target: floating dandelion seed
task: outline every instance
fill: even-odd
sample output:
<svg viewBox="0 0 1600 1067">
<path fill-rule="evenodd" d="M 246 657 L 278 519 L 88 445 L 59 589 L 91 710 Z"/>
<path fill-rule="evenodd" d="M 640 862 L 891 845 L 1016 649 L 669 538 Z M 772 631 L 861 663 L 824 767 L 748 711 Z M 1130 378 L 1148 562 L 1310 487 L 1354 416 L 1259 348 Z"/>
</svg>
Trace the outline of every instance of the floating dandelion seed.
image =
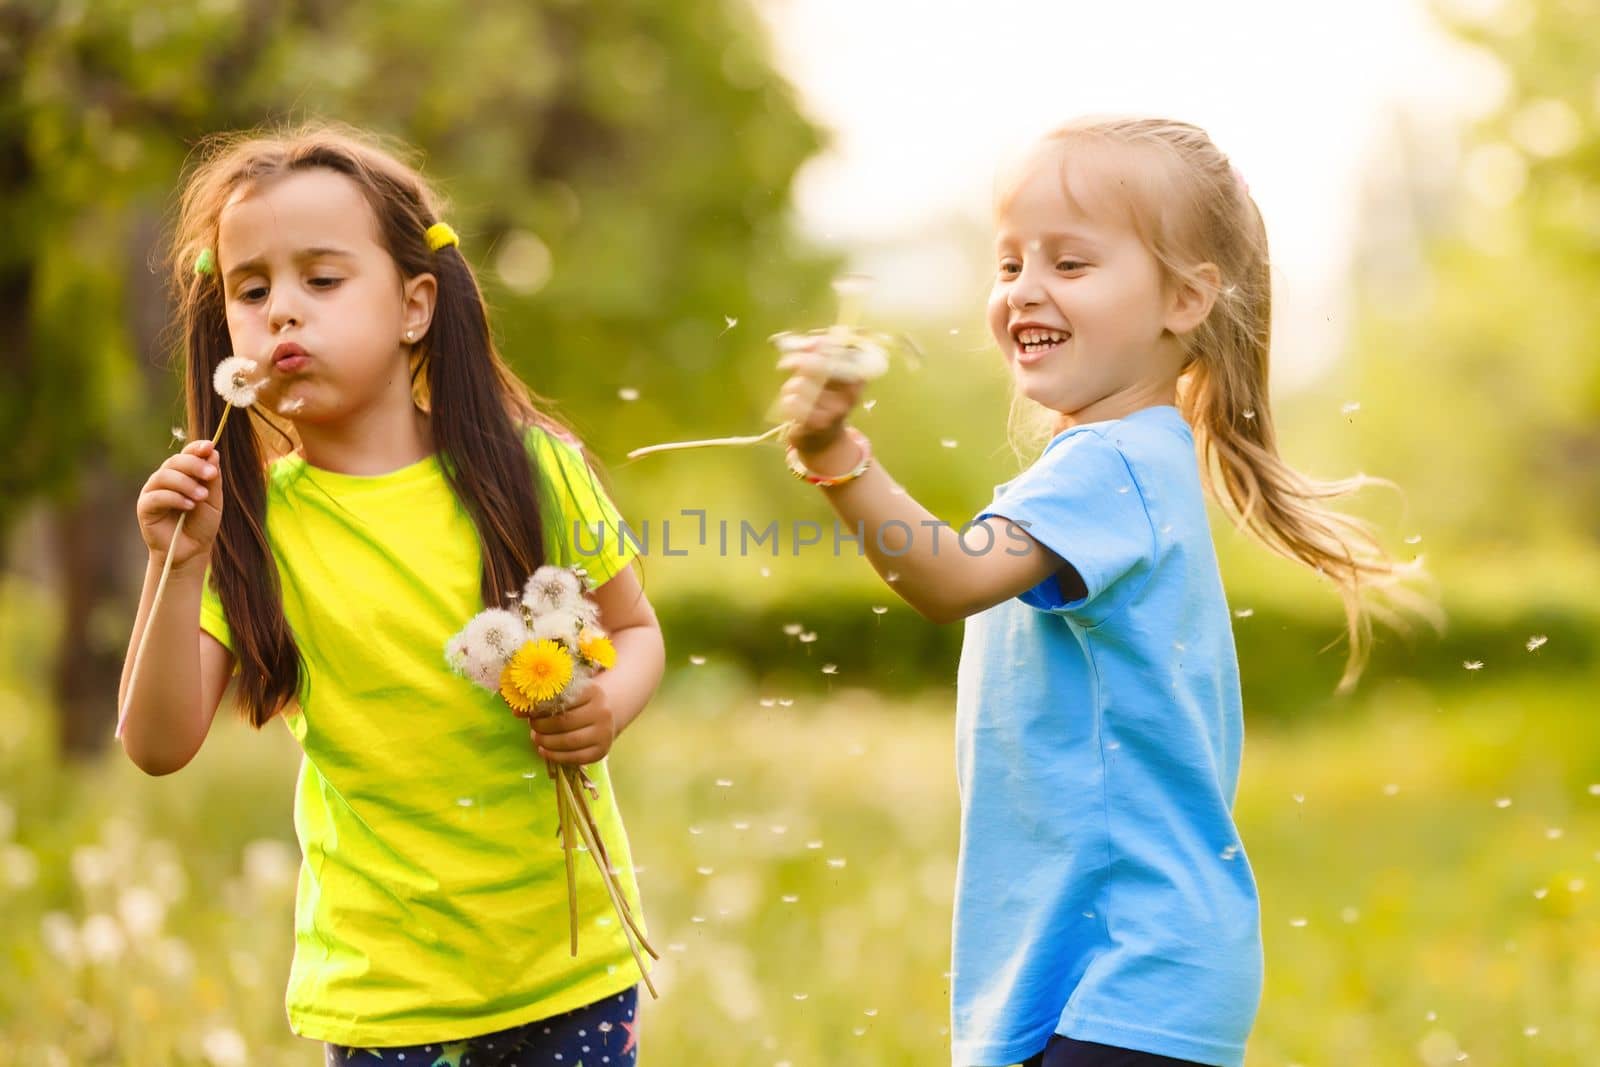
<svg viewBox="0 0 1600 1067">
<path fill-rule="evenodd" d="M 305 406 L 306 402 L 303 397 L 296 396 L 285 398 L 277 405 L 277 413 L 284 416 L 291 416 L 300 412 Z"/>
<path fill-rule="evenodd" d="M 776 705 L 776 698 L 760 698 L 759 703 L 762 707 L 771 708 Z"/>
<path fill-rule="evenodd" d="M 862 405 L 865 411 L 872 411 L 878 403 L 877 398 L 873 398 L 864 401 Z"/>
<path fill-rule="evenodd" d="M 1550 840 L 1558 840 L 1563 836 L 1564 832 L 1562 828 L 1552 827 L 1546 830 L 1545 836 Z"/>
<path fill-rule="evenodd" d="M 640 393 L 638 389 L 630 387 L 623 387 L 618 390 L 618 398 L 626 402 L 631 402 L 639 399 Z"/>
<path fill-rule="evenodd" d="M 1478 671 L 1482 669 L 1484 665 L 1483 661 L 1473 660 L 1463 661 L 1464 668 L 1469 671 Z"/>
<path fill-rule="evenodd" d="M 696 873 L 702 876 L 709 876 L 714 873 L 714 868 L 708 866 L 696 867 Z"/>
<path fill-rule="evenodd" d="M 1352 906 L 1347 906 L 1342 909 L 1340 914 L 1341 920 L 1347 924 L 1353 924 L 1357 922 L 1359 918 L 1359 913 L 1358 909 Z"/>
<path fill-rule="evenodd" d="M 733 780 L 724 778 L 720 778 L 715 780 L 715 785 L 720 788 L 728 788 L 733 786 Z"/>
<path fill-rule="evenodd" d="M 829 663 L 831 664 L 825 664 L 821 669 L 821 673 L 828 675 L 835 675 L 838 671 L 837 665 Z"/>
<path fill-rule="evenodd" d="M 766 578 L 771 576 L 771 572 L 770 568 L 764 566 L 760 568 L 760 573 L 761 577 Z"/>
<path fill-rule="evenodd" d="M 1394 783 L 1388 783 L 1383 788 L 1383 793 L 1387 796 L 1393 796 L 1397 795 L 1400 789 L 1399 785 Z"/>
<path fill-rule="evenodd" d="M 811 840 L 806 843 L 806 848 L 809 850 L 820 850 L 824 845 L 824 841 L 820 840 Z"/>
<path fill-rule="evenodd" d="M 1409 536 L 1404 539 L 1405 543 L 1409 545 L 1419 544 L 1422 539 L 1422 535 L 1417 534 Z"/>
<path fill-rule="evenodd" d="M 748 830 L 750 823 L 745 820 L 740 820 L 733 822 L 732 826 L 737 831 L 743 831 Z"/>
<path fill-rule="evenodd" d="M 183 427 L 174 425 L 170 429 L 171 435 L 174 442 L 180 445 L 187 441 L 187 432 Z"/>
<path fill-rule="evenodd" d="M 1532 652 L 1536 651 L 1547 643 L 1549 637 L 1542 635 L 1532 635 L 1526 643 L 1526 647 L 1527 651 Z"/>
<path fill-rule="evenodd" d="M 1242 413 L 1243 417 L 1248 420 L 1252 420 L 1256 418 L 1256 413 L 1254 409 L 1245 409 Z"/>
<path fill-rule="evenodd" d="M 848 861 L 844 858 L 831 858 L 827 860 L 827 864 L 830 868 L 837 869 L 842 869 L 846 867 Z"/>
<path fill-rule="evenodd" d="M 707 658 L 703 655 L 694 654 L 689 656 L 689 661 L 691 665 L 698 666 L 702 666 L 706 664 Z"/>
<path fill-rule="evenodd" d="M 887 606 L 875 605 L 870 610 L 876 615 L 884 615 L 889 610 Z"/>
<path fill-rule="evenodd" d="M 780 898 L 783 903 L 790 904 L 796 903 L 800 899 L 798 895 L 790 894 L 785 894 Z"/>
<path fill-rule="evenodd" d="M 959 442 L 955 439 L 948 438 L 941 439 L 941 446 L 947 449 L 954 449 L 958 447 Z"/>
<path fill-rule="evenodd" d="M 719 336 L 725 334 L 738 325 L 739 319 L 736 317 L 724 315 L 725 328 Z"/>
<path fill-rule="evenodd" d="M 1500 797 L 1495 802 L 1496 807 L 1502 809 L 1506 809 L 1512 806 L 1513 802 L 1512 798 L 1508 797 Z"/>
<path fill-rule="evenodd" d="M 1588 786 L 1588 793 L 1592 796 L 1600 796 L 1600 783 L 1593 783 Z"/>
<path fill-rule="evenodd" d="M 1234 614 L 1236 618 L 1244 619 L 1252 617 L 1254 613 L 1254 609 L 1248 608 L 1234 610 Z"/>
<path fill-rule="evenodd" d="M 1305 928 L 1308 924 L 1308 919 L 1303 917 L 1290 918 L 1289 925 L 1294 928 Z"/>
<path fill-rule="evenodd" d="M 1341 406 L 1341 413 L 1348 417 L 1353 415 L 1359 411 L 1361 406 L 1360 402 L 1347 402 Z"/>
<path fill-rule="evenodd" d="M 801 643 L 812 643 L 816 641 L 818 634 L 814 631 L 807 631 L 799 635 L 799 639 Z"/>
<path fill-rule="evenodd" d="M 804 629 L 803 625 L 799 623 L 784 624 L 783 631 L 786 635 L 793 636 L 799 635 Z"/>
</svg>

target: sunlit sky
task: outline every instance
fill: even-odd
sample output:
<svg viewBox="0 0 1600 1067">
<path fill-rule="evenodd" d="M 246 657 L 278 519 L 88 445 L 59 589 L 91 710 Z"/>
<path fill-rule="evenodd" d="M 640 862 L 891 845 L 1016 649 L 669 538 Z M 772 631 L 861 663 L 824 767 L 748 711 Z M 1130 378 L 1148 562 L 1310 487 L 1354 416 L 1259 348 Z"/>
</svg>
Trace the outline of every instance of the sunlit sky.
<svg viewBox="0 0 1600 1067">
<path fill-rule="evenodd" d="M 965 264 L 988 248 L 944 224 L 953 216 L 987 219 L 997 164 L 1058 121 L 1082 113 L 1157 113 L 1203 125 L 1242 171 L 1267 221 L 1276 271 L 1275 362 L 1282 379 L 1307 380 L 1339 352 L 1346 318 L 1345 288 L 1362 182 L 1380 158 L 1398 110 L 1447 127 L 1491 108 L 1501 88 L 1483 62 L 1436 29 L 1420 0 L 1355 0 L 1318 4 L 1249 0 L 1209 4 L 1149 0 L 1115 3 L 911 0 L 757 0 L 784 70 L 813 119 L 833 132 L 830 147 L 801 173 L 797 194 L 800 227 L 817 241 L 851 251 L 856 266 L 875 276 L 878 312 L 976 311 L 983 283 Z"/>
</svg>

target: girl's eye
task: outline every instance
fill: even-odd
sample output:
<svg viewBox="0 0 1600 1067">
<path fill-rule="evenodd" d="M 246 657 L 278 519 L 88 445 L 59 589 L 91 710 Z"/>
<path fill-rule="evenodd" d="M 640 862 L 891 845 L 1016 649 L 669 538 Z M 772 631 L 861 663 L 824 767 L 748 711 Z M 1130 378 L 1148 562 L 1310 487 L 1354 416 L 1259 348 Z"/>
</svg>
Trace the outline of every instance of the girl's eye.
<svg viewBox="0 0 1600 1067">
<path fill-rule="evenodd" d="M 267 291 L 265 287 L 250 287 L 239 292 L 238 297 L 241 301 L 248 302 L 254 302 L 265 297 Z"/>
<path fill-rule="evenodd" d="M 1000 274 L 1005 275 L 1013 275 L 1020 272 L 1020 264 L 1015 261 L 1003 261 L 998 268 Z"/>
<path fill-rule="evenodd" d="M 330 289 L 336 286 L 343 280 L 339 278 L 329 277 L 319 277 L 309 280 L 312 287 Z"/>
<path fill-rule="evenodd" d="M 1069 272 L 1079 270 L 1087 266 L 1084 262 L 1067 259 L 1057 263 L 1057 269 Z"/>
</svg>

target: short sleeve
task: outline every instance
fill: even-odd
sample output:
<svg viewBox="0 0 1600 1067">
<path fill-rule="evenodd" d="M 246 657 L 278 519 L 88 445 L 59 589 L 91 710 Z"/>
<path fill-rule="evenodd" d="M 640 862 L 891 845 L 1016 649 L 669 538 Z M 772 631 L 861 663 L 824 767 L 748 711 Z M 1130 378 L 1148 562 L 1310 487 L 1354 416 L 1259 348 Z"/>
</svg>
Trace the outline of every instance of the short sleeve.
<svg viewBox="0 0 1600 1067">
<path fill-rule="evenodd" d="M 219 597 L 212 583 L 212 571 L 208 566 L 202 585 L 199 625 L 204 632 L 208 633 L 232 653 L 231 632 Z"/>
<path fill-rule="evenodd" d="M 563 566 L 581 566 L 587 573 L 593 588 L 604 584 L 630 564 L 638 553 L 630 536 L 623 536 L 625 525 L 618 510 L 583 457 L 579 447 L 536 427 L 529 431 L 530 452 L 538 468 L 541 484 L 541 506 L 546 509 L 545 527 L 552 533 L 547 544 L 550 562 Z"/>
<path fill-rule="evenodd" d="M 1019 596 L 1024 603 L 1041 610 L 1081 615 L 1093 623 L 1104 619 L 1123 599 L 1117 587 L 1143 579 L 1153 562 L 1155 541 L 1152 525 L 1138 485 L 1119 449 L 1091 430 L 1055 438 L 1032 467 L 998 489 L 994 500 L 977 518 L 1000 516 L 1019 524 L 1031 537 L 1071 564 L 1085 582 L 1087 596 L 1069 601 L 1064 598 L 1056 573 Z"/>
</svg>

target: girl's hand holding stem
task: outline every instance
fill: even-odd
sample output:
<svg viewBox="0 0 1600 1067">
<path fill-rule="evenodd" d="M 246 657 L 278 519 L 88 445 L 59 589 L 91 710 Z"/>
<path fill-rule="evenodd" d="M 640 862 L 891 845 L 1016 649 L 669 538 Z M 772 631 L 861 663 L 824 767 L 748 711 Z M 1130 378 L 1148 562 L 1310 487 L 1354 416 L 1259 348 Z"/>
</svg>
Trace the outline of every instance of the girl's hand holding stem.
<svg viewBox="0 0 1600 1067">
<path fill-rule="evenodd" d="M 197 565 L 203 569 L 217 535 L 224 503 L 221 473 L 216 447 L 210 440 L 191 441 L 179 452 L 169 457 L 147 480 L 137 501 L 136 512 L 141 534 L 154 560 L 163 560 L 170 551 L 173 556 L 171 569 L 180 570 Z M 182 528 L 173 544 L 174 530 L 185 515 Z"/>
</svg>

